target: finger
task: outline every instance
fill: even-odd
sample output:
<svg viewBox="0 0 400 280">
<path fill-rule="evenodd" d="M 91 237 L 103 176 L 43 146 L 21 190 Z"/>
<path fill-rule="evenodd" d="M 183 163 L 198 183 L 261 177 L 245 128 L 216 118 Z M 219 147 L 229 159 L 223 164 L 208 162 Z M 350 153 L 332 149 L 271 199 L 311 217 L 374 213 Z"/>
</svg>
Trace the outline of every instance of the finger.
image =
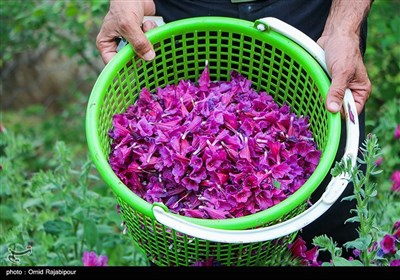
<svg viewBox="0 0 400 280">
<path fill-rule="evenodd" d="M 96 42 L 97 49 L 98 49 L 102 58 L 104 63 L 107 64 L 114 57 L 117 52 L 117 46 L 115 41 L 115 37 L 112 37 L 106 36 L 102 33 L 104 32 L 100 32 L 97 37 Z"/>
<path fill-rule="evenodd" d="M 122 27 L 123 32 L 121 32 L 123 36 L 126 40 L 130 42 L 136 54 L 138 55 L 147 61 L 154 59 L 155 55 L 155 53 L 153 49 L 153 47 L 145 35 L 143 31 L 139 25 L 132 24 L 128 24 L 123 26 Z"/>
<path fill-rule="evenodd" d="M 367 101 L 368 100 L 372 90 L 372 86 L 371 81 L 370 81 L 364 65 L 363 66 L 359 71 L 354 82 L 349 84 L 349 88 L 351 89 L 354 99 L 358 114 L 360 114 L 364 108 Z"/>
<path fill-rule="evenodd" d="M 367 101 L 372 88 L 369 79 L 365 84 L 354 86 L 350 85 L 349 87 L 352 93 L 357 111 L 358 114 L 360 114 L 364 108 Z"/>
<path fill-rule="evenodd" d="M 361 115 L 362 110 L 364 109 L 364 105 L 363 103 L 355 102 L 355 104 L 358 116 L 360 113 Z"/>
<path fill-rule="evenodd" d="M 145 33 L 146 32 L 152 29 L 153 29 L 158 26 L 156 22 L 153 20 L 147 20 L 143 22 L 142 29 Z"/>
<path fill-rule="evenodd" d="M 332 81 L 331 85 L 328 91 L 327 99 L 326 100 L 326 105 L 329 112 L 335 113 L 340 111 L 342 107 L 344 95 L 345 95 L 345 91 L 347 87 L 347 83 L 345 81 L 341 81 L 333 78 Z"/>
</svg>

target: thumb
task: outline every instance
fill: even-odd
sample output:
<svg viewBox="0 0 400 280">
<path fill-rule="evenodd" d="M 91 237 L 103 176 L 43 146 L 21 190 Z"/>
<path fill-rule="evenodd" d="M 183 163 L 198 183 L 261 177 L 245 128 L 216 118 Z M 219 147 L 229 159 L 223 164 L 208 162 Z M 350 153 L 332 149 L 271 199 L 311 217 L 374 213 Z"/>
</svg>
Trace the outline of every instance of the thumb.
<svg viewBox="0 0 400 280">
<path fill-rule="evenodd" d="M 326 100 L 326 105 L 329 112 L 335 113 L 340 111 L 342 107 L 344 95 L 345 95 L 345 91 L 347 87 L 347 83 L 345 81 L 341 81 L 337 79 L 332 78 L 332 82 L 330 87 L 328 91 L 327 99 Z"/>
<path fill-rule="evenodd" d="M 155 53 L 152 45 L 145 35 L 141 27 L 137 26 L 136 28 L 132 28 L 131 32 L 127 33 L 125 37 L 126 40 L 130 42 L 136 54 L 143 58 L 144 60 L 149 61 L 155 58 Z"/>
</svg>

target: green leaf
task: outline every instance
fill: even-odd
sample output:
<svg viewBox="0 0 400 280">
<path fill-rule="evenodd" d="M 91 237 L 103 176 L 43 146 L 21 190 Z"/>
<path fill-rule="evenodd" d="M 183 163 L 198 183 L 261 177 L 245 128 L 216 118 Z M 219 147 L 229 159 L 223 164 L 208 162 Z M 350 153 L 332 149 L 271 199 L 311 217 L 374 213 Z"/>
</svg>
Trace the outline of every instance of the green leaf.
<svg viewBox="0 0 400 280">
<path fill-rule="evenodd" d="M 101 225 L 101 224 L 97 226 L 97 231 L 99 235 L 111 236 L 112 235 L 115 233 L 115 228 L 111 226 L 107 225 Z"/>
<path fill-rule="evenodd" d="M 44 230 L 46 233 L 58 235 L 59 234 L 71 231 L 72 230 L 72 226 L 70 223 L 60 220 L 52 220 L 48 221 L 43 224 Z"/>
<path fill-rule="evenodd" d="M 2 225 L 7 221 L 13 221 L 14 219 L 14 210 L 6 205 L 0 205 L 0 211 L 1 215 Z"/>
<path fill-rule="evenodd" d="M 357 199 L 356 198 L 356 196 L 354 195 L 349 195 L 349 196 L 342 198 L 341 201 L 349 201 Z"/>
<path fill-rule="evenodd" d="M 45 14 L 45 10 L 43 8 L 39 7 L 39 8 L 34 9 L 31 15 L 33 17 L 40 18 L 38 17 L 43 17 Z M 24 15 L 22 14 L 20 16 L 22 19 Z"/>
<path fill-rule="evenodd" d="M 77 220 L 81 222 L 84 220 L 84 213 L 85 209 L 83 207 L 79 206 L 77 207 L 76 207 L 72 213 L 72 217 Z"/>
<path fill-rule="evenodd" d="M 350 261 L 342 257 L 334 257 L 332 260 L 334 266 L 363 266 L 363 265 L 360 261 L 356 260 L 354 260 Z"/>
<path fill-rule="evenodd" d="M 381 174 L 383 171 L 384 170 L 379 170 L 377 171 L 372 171 L 370 174 L 374 176 Z"/>
<path fill-rule="evenodd" d="M 85 220 L 84 225 L 84 237 L 90 247 L 93 248 L 96 244 L 98 241 L 98 234 L 96 224 L 91 220 Z"/>
<path fill-rule="evenodd" d="M 70 260 L 68 264 L 68 266 L 82 266 L 82 260 L 78 259 L 79 260 L 72 259 L 74 260 Z"/>
<path fill-rule="evenodd" d="M 363 238 L 359 238 L 355 240 L 347 242 L 343 245 L 348 249 L 352 249 L 351 248 L 360 250 L 361 251 L 365 251 L 369 248 L 372 241 L 372 237 L 368 235 L 367 237 Z"/>
<path fill-rule="evenodd" d="M 378 191 L 377 190 L 373 190 L 373 191 L 370 195 L 370 197 L 376 197 L 378 193 Z"/>
<path fill-rule="evenodd" d="M 355 222 L 359 222 L 360 220 L 358 216 L 353 216 L 355 217 L 352 217 L 346 220 L 345 223 Z"/>
<path fill-rule="evenodd" d="M 59 249 L 60 248 L 72 248 L 74 245 L 79 243 L 80 241 L 81 240 L 77 238 L 79 237 L 73 236 L 60 236 L 54 243 L 54 247 Z"/>
<path fill-rule="evenodd" d="M 24 201 L 23 208 L 27 208 L 39 205 L 43 203 L 43 200 L 40 198 L 29 198 L 31 199 L 27 199 L 25 202 Z"/>
<path fill-rule="evenodd" d="M 273 180 L 273 184 L 275 188 L 280 189 L 281 185 L 281 183 L 279 181 L 275 180 Z"/>
<path fill-rule="evenodd" d="M 331 237 L 330 239 L 327 235 L 321 235 L 313 238 L 313 245 L 324 248 L 328 248 L 332 243 Z"/>
<path fill-rule="evenodd" d="M 77 15 L 79 11 L 78 10 L 76 6 L 72 4 L 71 4 L 69 5 L 68 5 L 66 9 L 66 13 L 67 17 L 73 17 Z"/>
<path fill-rule="evenodd" d="M 320 265 L 323 267 L 332 267 L 335 265 L 333 263 L 329 262 L 324 262 Z"/>
</svg>

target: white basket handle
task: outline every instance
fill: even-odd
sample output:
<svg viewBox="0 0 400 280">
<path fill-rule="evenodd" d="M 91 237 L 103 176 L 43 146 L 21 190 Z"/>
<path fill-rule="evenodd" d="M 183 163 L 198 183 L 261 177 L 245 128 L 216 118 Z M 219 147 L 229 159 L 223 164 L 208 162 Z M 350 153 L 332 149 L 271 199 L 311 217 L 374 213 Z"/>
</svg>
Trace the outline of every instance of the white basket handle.
<svg viewBox="0 0 400 280">
<path fill-rule="evenodd" d="M 232 243 L 249 243 L 270 240 L 285 236 L 301 229 L 315 220 L 328 210 L 336 201 L 344 191 L 350 179 L 346 173 L 332 178 L 319 200 L 306 210 L 298 215 L 283 222 L 266 227 L 247 230 L 228 230 L 212 228 L 195 224 L 176 215 L 165 211 L 161 206 L 153 205 L 153 212 L 157 221 L 164 225 L 187 235 L 215 242 Z M 319 45 L 306 35 L 297 29 L 275 18 L 267 17 L 256 21 L 256 28 L 262 31 L 268 28 L 282 34 L 296 42 L 311 54 L 321 65 L 329 75 L 326 65 L 324 51 Z M 358 117 L 353 97 L 350 89 L 346 89 L 343 104 L 345 113 L 346 129 L 346 145 L 343 157 L 345 159 L 350 158 L 353 167 L 355 166 L 358 152 L 359 134 L 359 128 Z"/>
</svg>

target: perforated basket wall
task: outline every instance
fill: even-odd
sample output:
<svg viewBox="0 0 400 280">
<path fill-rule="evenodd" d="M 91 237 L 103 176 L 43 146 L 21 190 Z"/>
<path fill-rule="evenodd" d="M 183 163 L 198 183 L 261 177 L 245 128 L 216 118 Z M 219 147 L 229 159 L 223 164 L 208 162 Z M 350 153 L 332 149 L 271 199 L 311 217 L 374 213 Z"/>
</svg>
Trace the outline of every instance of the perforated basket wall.
<svg viewBox="0 0 400 280">
<path fill-rule="evenodd" d="M 108 132 L 112 125 L 113 114 L 124 112 L 129 105 L 134 103 L 138 93 L 145 87 L 151 91 L 169 84 L 175 84 L 181 79 L 197 81 L 207 59 L 212 80 L 229 80 L 232 68 L 253 82 L 253 87 L 258 91 L 266 91 L 273 96 L 277 104 L 287 103 L 298 116 L 308 116 L 314 139 L 322 153 L 321 160 L 314 173 L 298 191 L 282 202 L 266 210 L 249 216 L 219 221 L 181 217 L 195 223 L 211 227 L 226 229 L 248 229 L 267 226 L 281 222 L 304 211 L 307 201 L 329 171 L 337 151 L 340 134 L 340 116 L 331 114 L 325 108 L 324 102 L 330 82 L 328 76 L 314 59 L 302 48 L 282 35 L 272 31 L 258 31 L 251 22 L 237 19 L 217 17 L 205 17 L 188 19 L 166 24 L 148 32 L 147 36 L 154 46 L 157 58 L 149 63 L 137 57 L 130 46 L 124 47 L 103 70 L 92 90 L 87 109 L 86 128 L 89 149 L 93 160 L 101 176 L 114 192 L 129 234 L 134 242 L 155 264 L 163 266 L 186 266 L 193 265 L 198 261 L 214 260 L 215 264 L 234 266 L 267 265 L 280 265 L 280 257 L 286 253 L 288 243 L 292 242 L 297 233 L 274 240 L 244 244 L 219 243 L 192 237 L 171 229 L 158 222 L 154 217 L 151 205 L 131 192 L 114 174 L 108 163 L 108 157 L 110 150 L 110 140 Z"/>
</svg>

